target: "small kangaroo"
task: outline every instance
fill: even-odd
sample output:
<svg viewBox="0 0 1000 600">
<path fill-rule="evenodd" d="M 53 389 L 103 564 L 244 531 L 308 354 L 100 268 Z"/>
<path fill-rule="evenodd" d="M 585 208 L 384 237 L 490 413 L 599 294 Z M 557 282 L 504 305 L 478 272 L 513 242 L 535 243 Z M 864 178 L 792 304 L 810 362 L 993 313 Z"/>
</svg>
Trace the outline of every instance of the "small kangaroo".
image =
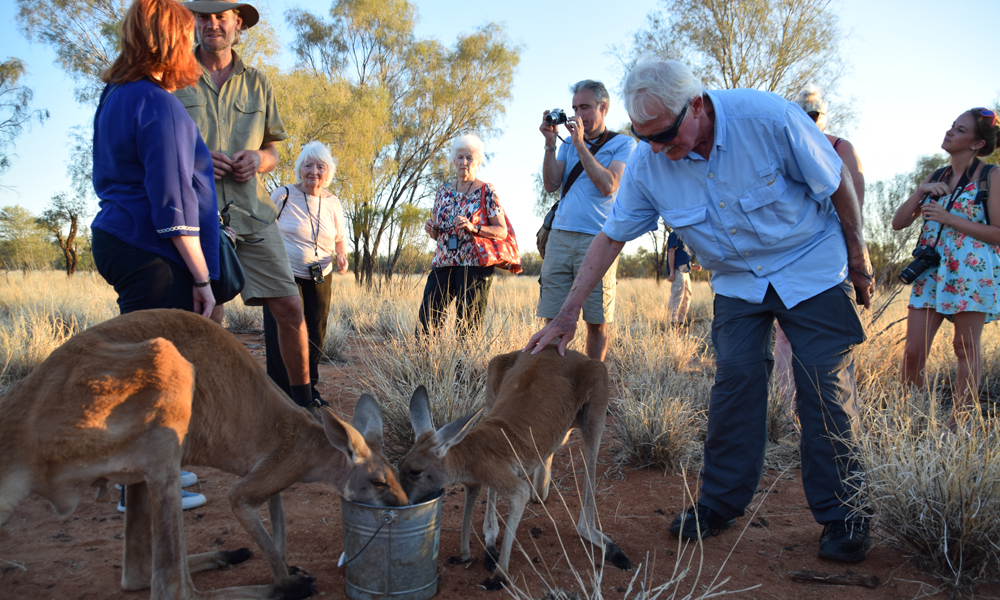
<svg viewBox="0 0 1000 600">
<path fill-rule="evenodd" d="M 572 428 L 580 429 L 584 441 L 585 487 L 577 530 L 581 537 L 604 550 L 604 558 L 620 569 L 632 568 L 628 557 L 595 526 L 596 462 L 609 402 L 607 369 L 603 363 L 571 350 L 563 358 L 552 345 L 535 355 L 517 351 L 493 357 L 488 366 L 486 402 L 488 412 L 478 424 L 474 422 L 479 413 L 463 417 L 436 431 L 432 422 L 426 389 L 421 385 L 410 398 L 410 416 L 416 438 L 415 445 L 399 465 L 403 486 L 411 503 L 425 501 L 451 483 L 462 483 L 466 492 L 460 555 L 448 560 L 453 564 L 467 562 L 472 555 L 469 548 L 473 509 L 482 485 L 490 488 L 484 529 L 487 546 L 485 560 L 490 571 L 497 565 L 500 572 L 481 583 L 488 590 L 500 590 L 506 581 L 511 551 L 519 522 L 532 493 L 542 501 L 546 495 L 552 454 L 561 446 Z M 500 552 L 495 549 L 499 531 L 495 511 L 495 493 L 507 499 L 509 507 L 507 530 Z M 525 481 L 524 473 L 534 472 L 534 487 Z"/>
<path fill-rule="evenodd" d="M 85 330 L 68 340 L 0 399 L 0 526 L 31 492 L 49 499 L 61 516 L 74 510 L 87 487 L 94 485 L 106 493 L 109 482 L 127 485 L 122 586 L 126 591 L 151 587 L 151 599 L 300 599 L 315 593 L 314 580 L 285 562 L 285 524 L 280 492 L 296 482 L 327 482 L 352 501 L 377 505 L 400 506 L 408 503 L 394 468 L 382 456 L 382 415 L 376 400 L 364 394 L 357 403 L 353 428 L 328 409 L 320 410 L 323 425 L 294 403 L 272 382 L 237 338 L 214 323 L 194 313 L 178 310 L 146 310 L 123 315 Z M 208 466 L 240 476 L 227 493 L 234 515 L 262 550 L 276 584 L 202 591 L 193 588 L 192 572 L 229 566 L 250 558 L 250 550 L 208 552 L 186 557 L 180 496 L 180 465 Z M 270 536 L 258 517 L 259 506 L 267 500 L 272 528 Z"/>
</svg>

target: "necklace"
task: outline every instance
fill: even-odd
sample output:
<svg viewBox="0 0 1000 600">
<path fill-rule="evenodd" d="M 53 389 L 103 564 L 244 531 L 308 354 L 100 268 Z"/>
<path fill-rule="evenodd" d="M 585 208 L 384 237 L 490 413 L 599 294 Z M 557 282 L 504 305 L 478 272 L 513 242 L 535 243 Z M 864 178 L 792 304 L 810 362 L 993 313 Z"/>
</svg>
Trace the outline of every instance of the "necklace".
<svg viewBox="0 0 1000 600">
<path fill-rule="evenodd" d="M 455 185 L 455 189 L 457 193 L 462 193 L 467 196 L 471 193 L 472 190 L 475 186 L 475 178 L 469 184 L 468 189 L 464 193 L 459 191 L 459 181 L 457 180 Z"/>
</svg>

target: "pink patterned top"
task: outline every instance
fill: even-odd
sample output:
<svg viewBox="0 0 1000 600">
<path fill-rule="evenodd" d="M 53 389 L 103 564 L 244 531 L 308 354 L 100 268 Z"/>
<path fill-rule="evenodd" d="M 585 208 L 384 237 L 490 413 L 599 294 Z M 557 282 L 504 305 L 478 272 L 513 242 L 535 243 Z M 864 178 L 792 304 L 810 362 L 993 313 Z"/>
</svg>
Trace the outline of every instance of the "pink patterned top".
<svg viewBox="0 0 1000 600">
<path fill-rule="evenodd" d="M 456 191 L 455 187 L 449 183 L 440 187 L 437 192 L 431 216 L 438 228 L 437 246 L 432 261 L 432 267 L 467 266 L 480 266 L 473 241 L 474 234 L 464 229 L 457 229 L 454 224 L 457 216 L 464 216 L 474 224 L 488 225 L 488 220 L 496 216 L 501 223 L 505 223 L 505 214 L 498 201 L 494 186 L 488 183 L 475 188 L 467 194 Z M 457 250 L 448 250 L 448 240 L 451 235 L 457 235 Z M 485 196 L 487 220 L 482 219 L 481 204 L 483 194 Z"/>
</svg>

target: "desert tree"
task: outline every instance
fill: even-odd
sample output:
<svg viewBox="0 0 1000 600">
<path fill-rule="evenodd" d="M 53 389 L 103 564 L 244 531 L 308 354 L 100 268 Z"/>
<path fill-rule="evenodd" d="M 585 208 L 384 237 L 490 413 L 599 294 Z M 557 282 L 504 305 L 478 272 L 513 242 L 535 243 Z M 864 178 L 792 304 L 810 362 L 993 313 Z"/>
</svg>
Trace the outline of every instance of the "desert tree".
<svg viewBox="0 0 1000 600">
<path fill-rule="evenodd" d="M 628 42 L 613 47 L 612 51 L 626 71 L 643 58 L 674 58 L 686 62 L 710 89 L 754 88 L 791 97 L 810 83 L 818 85 L 837 108 L 831 111 L 831 129 L 854 117 L 848 105 L 837 102 L 837 84 L 847 67 L 839 51 L 843 38 L 834 0 L 662 0 L 660 9 L 649 13 L 645 26 L 634 32 Z"/>
<path fill-rule="evenodd" d="M 28 209 L 15 205 L 0 208 L 0 268 L 25 272 L 49 267 L 58 257 L 58 253 L 48 239 L 46 231 L 39 226 L 35 217 Z"/>
<path fill-rule="evenodd" d="M 111 65 L 118 53 L 120 45 L 120 27 L 131 2 L 126 0 L 16 0 L 18 11 L 16 18 L 18 26 L 28 40 L 39 42 L 51 47 L 56 52 L 56 63 L 76 81 L 75 93 L 77 100 L 84 103 L 96 103 L 103 86 L 99 75 Z"/>
<path fill-rule="evenodd" d="M 20 82 L 26 71 L 23 61 L 15 57 L 11 57 L 0 63 L 0 175 L 9 168 L 13 159 L 16 139 L 32 121 L 40 123 L 49 117 L 49 111 L 42 109 L 32 109 L 33 90 Z"/>
<path fill-rule="evenodd" d="M 63 254 L 68 277 L 75 273 L 78 263 L 77 235 L 81 219 L 87 216 L 87 205 L 85 199 L 78 197 L 72 197 L 64 192 L 59 192 L 53 196 L 48 207 L 44 210 L 38 220 L 39 226 L 49 233 Z"/>
<path fill-rule="evenodd" d="M 337 189 L 351 227 L 358 283 L 371 285 L 377 262 L 376 256 L 392 245 L 390 231 L 400 232 L 400 219 L 410 213 L 398 209 L 405 204 L 419 204 L 432 193 L 435 173 L 453 137 L 473 131 L 485 137 L 494 132 L 509 100 L 514 71 L 519 61 L 520 48 L 512 44 L 501 26 L 489 23 L 468 34 L 460 35 L 452 47 L 414 36 L 417 9 L 405 0 L 340 0 L 334 3 L 327 18 L 296 8 L 285 15 L 296 34 L 293 48 L 298 58 L 296 80 L 314 78 L 312 85 L 323 93 L 305 98 L 298 120 L 306 126 L 298 132 L 289 124 L 291 136 L 324 140 L 338 158 Z"/>
</svg>

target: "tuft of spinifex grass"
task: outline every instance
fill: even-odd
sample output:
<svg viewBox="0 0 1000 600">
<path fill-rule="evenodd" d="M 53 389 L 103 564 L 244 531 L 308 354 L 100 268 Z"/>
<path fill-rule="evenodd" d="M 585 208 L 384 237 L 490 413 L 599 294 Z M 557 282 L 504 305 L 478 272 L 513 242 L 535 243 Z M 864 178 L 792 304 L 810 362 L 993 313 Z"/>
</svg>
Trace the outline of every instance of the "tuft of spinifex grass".
<svg viewBox="0 0 1000 600">
<path fill-rule="evenodd" d="M 898 393 L 885 395 L 870 407 L 863 419 L 865 434 L 858 437 L 856 445 L 864 475 L 853 481 L 857 500 L 865 503 L 877 516 L 877 526 L 903 551 L 916 556 L 922 567 L 960 592 L 978 584 L 1000 581 L 1000 426 L 972 414 L 954 431 L 947 429 L 947 411 L 942 411 L 933 396 L 915 394 L 912 398 Z"/>
</svg>

